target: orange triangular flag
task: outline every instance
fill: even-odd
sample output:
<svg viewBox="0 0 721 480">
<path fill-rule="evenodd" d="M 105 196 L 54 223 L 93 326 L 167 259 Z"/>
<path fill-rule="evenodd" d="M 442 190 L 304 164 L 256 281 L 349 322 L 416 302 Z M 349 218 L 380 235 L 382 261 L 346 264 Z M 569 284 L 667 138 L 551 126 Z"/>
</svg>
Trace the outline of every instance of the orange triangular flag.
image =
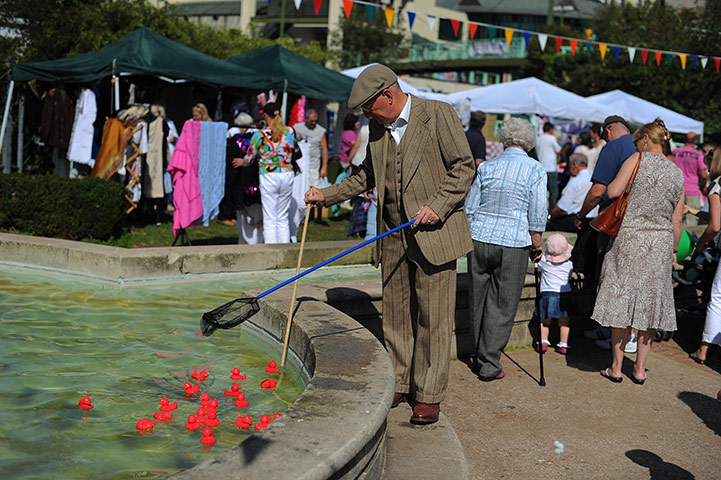
<svg viewBox="0 0 721 480">
<path fill-rule="evenodd" d="M 385 15 L 387 22 L 389 28 L 391 28 L 394 15 L 394 9 L 390 7 L 386 7 L 384 11 L 385 11 Z"/>
<path fill-rule="evenodd" d="M 686 54 L 679 54 L 680 60 L 681 58 L 682 69 L 685 70 L 687 57 Z"/>
<path fill-rule="evenodd" d="M 469 29 L 470 37 L 472 40 L 475 36 L 475 35 L 477 28 L 478 25 L 476 23 L 470 22 L 469 23 Z"/>
<path fill-rule="evenodd" d="M 353 4 L 354 4 L 352 0 L 343 0 L 343 5 L 345 14 L 347 19 L 349 19 L 352 10 Z"/>
<path fill-rule="evenodd" d="M 657 62 L 657 66 L 661 67 L 660 66 L 660 65 L 662 57 L 662 52 L 658 51 L 656 51 L 655 54 Z"/>
<path fill-rule="evenodd" d="M 569 42 L 572 49 L 572 55 L 575 56 L 576 50 L 578 44 L 578 40 L 570 40 L 570 42 Z"/>
<path fill-rule="evenodd" d="M 513 37 L 514 31 L 514 30 L 509 28 L 505 28 L 507 29 L 504 29 L 505 37 L 508 45 L 510 46 Z"/>
<path fill-rule="evenodd" d="M 603 43 L 601 43 L 600 45 L 599 43 L 599 47 L 602 60 L 605 59 L 606 49 L 607 49 L 607 45 Z"/>
<path fill-rule="evenodd" d="M 458 20 L 453 19 L 449 19 L 451 23 L 456 38 L 458 37 L 459 27 L 460 25 L 460 21 Z"/>
</svg>

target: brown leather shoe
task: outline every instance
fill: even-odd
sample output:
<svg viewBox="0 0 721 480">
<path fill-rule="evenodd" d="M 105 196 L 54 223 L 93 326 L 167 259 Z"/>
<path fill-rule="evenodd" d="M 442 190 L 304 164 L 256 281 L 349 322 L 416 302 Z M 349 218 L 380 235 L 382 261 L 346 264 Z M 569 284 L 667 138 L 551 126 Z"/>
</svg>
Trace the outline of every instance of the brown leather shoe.
<svg viewBox="0 0 721 480">
<path fill-rule="evenodd" d="M 419 402 L 415 405 L 410 422 L 414 424 L 425 425 L 435 423 L 439 420 L 440 404 L 431 404 Z"/>
<path fill-rule="evenodd" d="M 393 402 L 392 400 L 391 408 L 395 408 L 401 403 L 405 400 L 405 394 L 396 392 L 395 394 L 394 392 Z"/>
</svg>

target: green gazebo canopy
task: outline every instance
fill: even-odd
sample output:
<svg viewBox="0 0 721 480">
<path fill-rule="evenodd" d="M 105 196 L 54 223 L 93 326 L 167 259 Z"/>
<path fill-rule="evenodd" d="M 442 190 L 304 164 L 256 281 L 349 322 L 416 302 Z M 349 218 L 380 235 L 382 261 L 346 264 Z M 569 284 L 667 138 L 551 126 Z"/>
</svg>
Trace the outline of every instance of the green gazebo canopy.
<svg viewBox="0 0 721 480">
<path fill-rule="evenodd" d="M 298 95 L 304 95 L 316 99 L 340 101 L 346 101 L 350 94 L 354 79 L 345 75 L 329 69 L 278 45 L 276 45 L 251 52 L 227 58 L 227 62 L 253 70 L 260 74 L 265 74 L 271 78 L 264 88 Z"/>
</svg>

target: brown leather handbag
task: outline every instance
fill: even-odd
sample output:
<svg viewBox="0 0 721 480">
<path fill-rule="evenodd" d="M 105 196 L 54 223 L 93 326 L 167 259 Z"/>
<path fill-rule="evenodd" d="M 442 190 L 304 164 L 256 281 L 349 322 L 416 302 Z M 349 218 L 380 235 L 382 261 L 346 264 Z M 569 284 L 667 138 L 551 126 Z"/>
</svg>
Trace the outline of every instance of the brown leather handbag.
<svg viewBox="0 0 721 480">
<path fill-rule="evenodd" d="M 609 236 L 616 237 L 621 226 L 626 210 L 629 196 L 635 180 L 641 161 L 640 157 L 637 163 L 624 191 L 612 204 L 599 213 L 597 217 L 590 222 L 590 226 L 594 229 Z"/>
</svg>

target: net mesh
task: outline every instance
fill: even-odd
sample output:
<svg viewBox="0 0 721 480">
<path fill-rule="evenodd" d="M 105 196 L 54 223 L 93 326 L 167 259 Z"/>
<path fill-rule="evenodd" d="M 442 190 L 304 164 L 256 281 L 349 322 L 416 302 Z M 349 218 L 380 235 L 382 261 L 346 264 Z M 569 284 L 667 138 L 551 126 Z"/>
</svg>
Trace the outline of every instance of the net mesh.
<svg viewBox="0 0 721 480">
<path fill-rule="evenodd" d="M 204 313 L 200 323 L 201 331 L 204 336 L 210 336 L 217 329 L 229 329 L 238 325 L 252 316 L 260 310 L 257 297 L 250 298 L 240 298 L 227 303 L 218 307 L 211 311 Z"/>
</svg>

